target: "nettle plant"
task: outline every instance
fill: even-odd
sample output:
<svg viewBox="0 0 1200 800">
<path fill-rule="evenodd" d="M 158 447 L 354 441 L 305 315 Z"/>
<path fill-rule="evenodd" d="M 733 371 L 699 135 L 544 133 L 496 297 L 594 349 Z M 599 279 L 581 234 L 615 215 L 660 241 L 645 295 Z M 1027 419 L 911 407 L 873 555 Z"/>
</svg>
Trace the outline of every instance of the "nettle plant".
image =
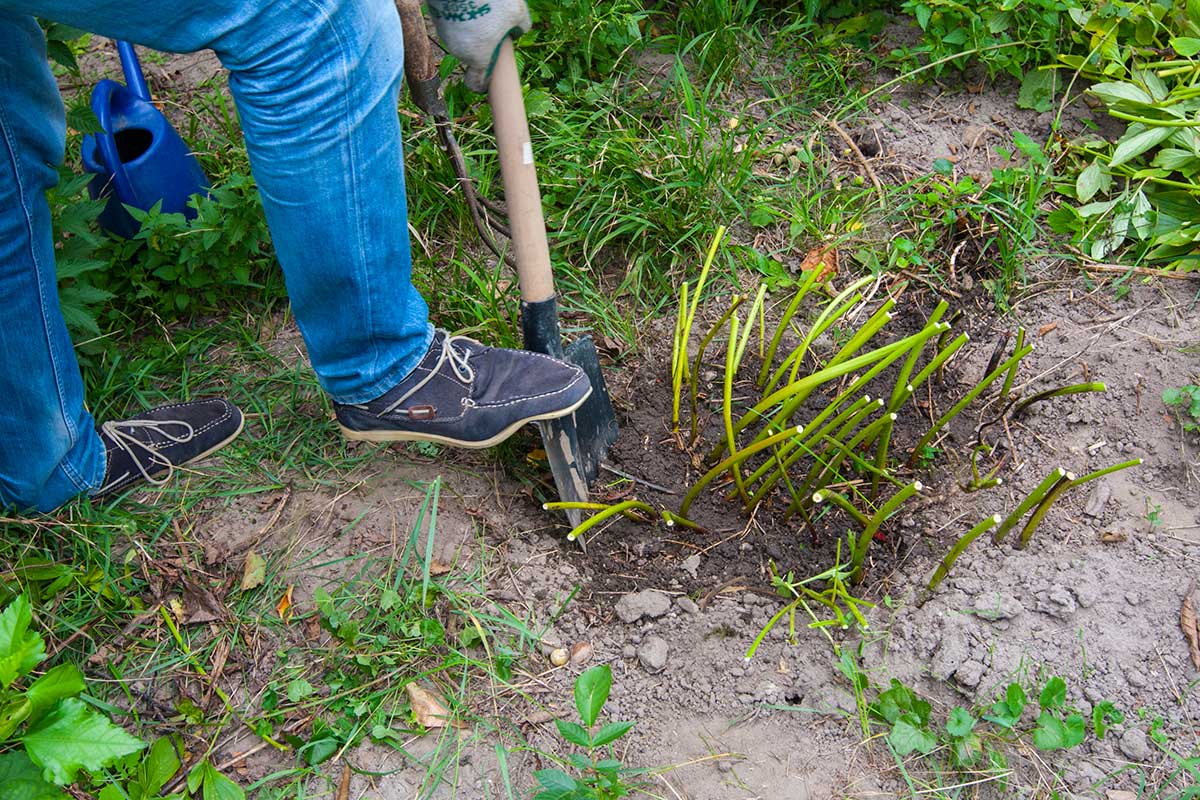
<svg viewBox="0 0 1200 800">
<path fill-rule="evenodd" d="M 677 509 L 657 509 L 635 499 L 612 506 L 592 505 L 599 512 L 570 534 L 575 537 L 616 514 L 678 526 L 698 527 L 689 515 L 703 493 L 717 491 L 748 515 L 761 508 L 780 507 L 816 536 L 822 528 L 844 531 L 833 572 L 819 581 L 821 592 L 792 576 L 775 576 L 776 589 L 792 600 L 791 612 L 815 602 L 829 610 L 840 624 L 863 621 L 847 588 L 864 580 L 868 552 L 894 515 L 923 495 L 919 464 L 941 441 L 951 423 L 975 403 L 985 402 L 990 416 L 978 424 L 968 456 L 972 470 L 963 491 L 988 491 L 1002 486 L 1001 464 L 985 437 L 999 422 L 1018 418 L 1036 404 L 1074 394 L 1105 391 L 1104 384 L 1090 382 L 1019 395 L 1014 389 L 1018 368 L 1033 349 L 1019 330 L 1011 354 L 1002 340 L 981 378 L 955 399 L 938 388 L 945 366 L 969 341 L 968 333 L 952 334 L 944 300 L 934 308 L 918 331 L 901 336 L 890 333 L 895 299 L 873 302 L 875 277 L 863 277 L 835 290 L 817 268 L 804 274 L 777 321 L 766 320 L 766 287 L 758 289 L 744 318 L 739 312 L 748 299 L 735 296 L 717 322 L 701 336 L 693 357 L 688 355 L 702 295 L 723 234 L 719 228 L 696 282 L 682 284 L 670 374 L 673 392 L 672 425 L 681 448 L 706 470 L 685 492 Z M 968 533 L 944 565 L 946 572 L 967 544 L 986 530 L 1005 522 L 996 539 L 1032 511 L 1019 541 L 1026 544 L 1053 503 L 1074 486 L 1137 463 L 1133 460 L 1077 478 L 1061 469 L 1008 515 L 991 517 Z M 709 347 L 723 332 L 726 345 L 719 375 L 719 415 L 700 408 L 698 380 Z M 915 406 L 918 392 L 928 397 L 928 408 L 946 407 L 940 417 Z M 751 370 L 747 357 L 756 330 L 759 365 Z M 704 439 L 705 427 L 716 428 L 715 442 Z M 807 316 L 800 313 L 806 302 L 814 307 Z"/>
<path fill-rule="evenodd" d="M 47 657 L 45 642 L 36 631 L 30 630 L 32 611 L 29 601 L 20 595 L 0 613 L 0 795 L 38 800 L 71 796 L 60 788 L 75 781 L 81 772 L 95 773 L 146 747 L 145 743 L 116 725 L 79 697 L 86 689 L 83 676 L 74 664 L 60 664 L 34 678 L 33 672 Z"/>
</svg>

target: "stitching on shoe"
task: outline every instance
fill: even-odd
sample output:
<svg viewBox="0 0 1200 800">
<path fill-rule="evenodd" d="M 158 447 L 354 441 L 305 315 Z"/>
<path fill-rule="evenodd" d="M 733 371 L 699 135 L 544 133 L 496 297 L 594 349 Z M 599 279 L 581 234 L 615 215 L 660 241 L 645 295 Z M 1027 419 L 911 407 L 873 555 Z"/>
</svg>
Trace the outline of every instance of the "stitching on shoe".
<svg viewBox="0 0 1200 800">
<path fill-rule="evenodd" d="M 193 408 L 201 404 L 208 404 L 212 402 L 219 402 L 225 410 L 222 416 L 199 428 L 193 427 L 192 437 L 185 442 L 175 442 L 168 440 L 164 442 L 143 442 L 142 444 L 156 452 L 160 452 L 171 447 L 192 442 L 202 434 L 214 429 L 233 417 L 234 405 L 217 401 L 194 401 L 189 403 L 181 403 L 158 407 L 151 410 L 156 411 L 179 408 Z M 155 421 L 167 424 L 184 422 L 180 420 L 163 419 Z"/>
<path fill-rule="evenodd" d="M 516 399 L 500 402 L 476 404 L 480 408 L 495 408 L 509 406 L 533 400 L 550 397 L 561 394 L 569 390 L 579 383 L 580 379 L 587 377 L 581 371 L 577 378 L 560 389 L 550 392 L 533 395 L 527 395 Z"/>
</svg>

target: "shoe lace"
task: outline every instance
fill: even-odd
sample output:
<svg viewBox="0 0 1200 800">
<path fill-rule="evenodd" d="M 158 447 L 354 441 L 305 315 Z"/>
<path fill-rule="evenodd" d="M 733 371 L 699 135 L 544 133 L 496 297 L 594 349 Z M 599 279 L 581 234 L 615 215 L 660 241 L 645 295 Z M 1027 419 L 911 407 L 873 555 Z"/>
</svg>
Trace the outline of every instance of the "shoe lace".
<svg viewBox="0 0 1200 800">
<path fill-rule="evenodd" d="M 196 435 L 193 426 L 182 420 L 136 420 L 104 422 L 100 427 L 115 447 L 128 454 L 133 464 L 144 480 L 153 485 L 162 485 L 169 481 L 175 469 L 175 465 L 150 445 L 135 436 L 133 432 L 139 430 L 153 432 L 175 443 L 184 443 L 189 441 Z M 158 478 L 150 470 L 154 467 L 165 467 L 167 471 Z M 185 429 L 181 436 L 173 434 L 166 427 L 173 426 Z M 119 476 L 113 480 L 118 480 L 124 476 Z"/>
<path fill-rule="evenodd" d="M 443 331 L 441 350 L 437 361 L 427 375 L 384 410 L 383 415 L 394 412 L 439 373 L 443 365 L 448 362 L 457 378 L 464 384 L 468 385 L 475 380 L 475 373 L 469 362 L 471 353 L 470 344 L 476 344 L 474 340 L 461 336 L 453 336 Z"/>
</svg>

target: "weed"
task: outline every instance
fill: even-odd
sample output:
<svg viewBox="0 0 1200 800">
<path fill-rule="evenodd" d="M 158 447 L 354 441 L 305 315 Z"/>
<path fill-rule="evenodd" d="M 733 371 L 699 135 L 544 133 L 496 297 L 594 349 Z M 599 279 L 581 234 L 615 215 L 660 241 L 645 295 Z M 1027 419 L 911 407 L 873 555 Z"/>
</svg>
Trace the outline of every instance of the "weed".
<svg viewBox="0 0 1200 800">
<path fill-rule="evenodd" d="M 626 769 L 614 755 L 612 743 L 624 736 L 634 726 L 633 722 L 610 722 L 597 728 L 600 713 L 608 699 L 612 682 L 611 667 L 600 664 L 585 671 L 575 680 L 574 697 L 581 724 L 556 719 L 556 727 L 564 741 L 584 749 L 585 753 L 572 754 L 565 758 L 562 765 L 572 767 L 579 777 L 574 777 L 563 769 L 555 768 L 538 770 L 534 774 L 541 789 L 533 800 L 614 800 L 631 795 L 637 788 L 628 781 L 634 771 Z"/>
<path fill-rule="evenodd" d="M 1174 410 L 1178 421 L 1182 430 L 1188 432 L 1200 432 L 1200 386 L 1191 384 L 1183 386 L 1164 390 L 1162 394 L 1163 403 Z"/>
</svg>

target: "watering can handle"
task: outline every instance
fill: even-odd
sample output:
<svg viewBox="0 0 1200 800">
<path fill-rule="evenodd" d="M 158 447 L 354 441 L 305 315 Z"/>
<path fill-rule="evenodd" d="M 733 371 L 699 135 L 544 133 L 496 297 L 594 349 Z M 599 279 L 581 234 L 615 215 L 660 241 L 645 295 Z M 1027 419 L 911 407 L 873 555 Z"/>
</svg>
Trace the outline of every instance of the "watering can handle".
<svg viewBox="0 0 1200 800">
<path fill-rule="evenodd" d="M 102 129 L 95 137 L 103 164 L 111 173 L 118 197 L 131 198 L 136 196 L 121 159 L 112 130 L 110 108 L 112 91 L 123 87 L 112 81 L 104 80 L 97 85 L 92 95 L 92 110 L 96 115 Z"/>
<path fill-rule="evenodd" d="M 117 45 L 123 73 L 128 87 L 138 98 L 149 102 L 151 97 L 133 45 L 125 41 L 118 41 Z"/>
</svg>

